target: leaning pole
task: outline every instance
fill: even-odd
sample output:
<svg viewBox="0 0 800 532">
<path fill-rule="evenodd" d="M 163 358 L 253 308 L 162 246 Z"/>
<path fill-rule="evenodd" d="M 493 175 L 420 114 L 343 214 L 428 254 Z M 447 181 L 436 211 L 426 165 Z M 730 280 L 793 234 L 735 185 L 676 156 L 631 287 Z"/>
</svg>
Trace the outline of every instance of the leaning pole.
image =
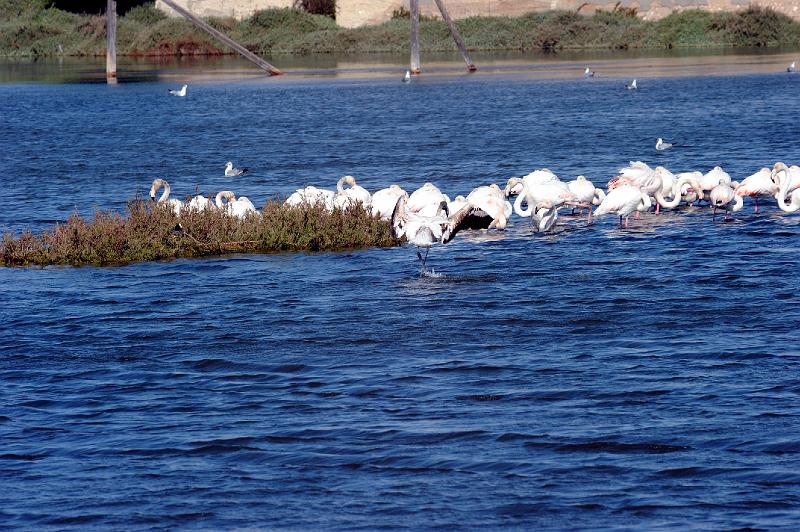
<svg viewBox="0 0 800 532">
<path fill-rule="evenodd" d="M 281 71 L 266 61 L 262 59 L 229 37 L 217 30 L 195 15 L 172 0 L 160 0 L 165 4 L 174 10 L 179 14 L 191 22 L 198 28 L 210 35 L 238 53 L 243 57 L 267 72 L 271 75 L 282 75 Z"/>
</svg>

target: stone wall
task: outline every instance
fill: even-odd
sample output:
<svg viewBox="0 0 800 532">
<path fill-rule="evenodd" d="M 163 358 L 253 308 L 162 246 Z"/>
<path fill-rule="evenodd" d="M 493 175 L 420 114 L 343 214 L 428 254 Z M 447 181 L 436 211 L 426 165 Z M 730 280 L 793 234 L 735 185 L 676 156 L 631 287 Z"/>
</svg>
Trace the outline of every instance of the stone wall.
<svg viewBox="0 0 800 532">
<path fill-rule="evenodd" d="M 253 14 L 257 10 L 276 7 L 291 7 L 293 4 L 293 0 L 173 0 L 179 5 L 186 8 L 193 13 L 202 17 L 233 17 L 238 19 L 245 18 Z M 177 16 L 177 13 L 159 0 L 156 0 L 156 7 L 171 15 Z"/>
<path fill-rule="evenodd" d="M 580 12 L 591 13 L 596 9 L 613 9 L 616 0 L 597 0 L 587 3 L 580 0 L 444 0 L 449 12 L 456 19 L 475 15 L 508 16 L 520 15 L 528 12 L 558 9 L 574 10 L 583 5 Z M 759 5 L 780 11 L 796 19 L 800 19 L 800 0 L 622 0 L 622 7 L 636 7 L 641 17 L 648 20 L 661 18 L 674 11 L 697 8 L 713 11 L 734 11 L 753 5 Z M 337 0 L 337 24 L 346 27 L 353 27 L 384 22 L 390 18 L 393 11 L 401 7 L 408 7 L 408 0 Z M 175 0 L 199 16 L 230 16 L 241 18 L 251 15 L 254 11 L 271 7 L 291 7 L 293 0 Z M 438 16 L 434 0 L 419 0 L 422 15 Z M 168 12 L 174 13 L 169 7 L 156 0 L 156 6 Z"/>
</svg>

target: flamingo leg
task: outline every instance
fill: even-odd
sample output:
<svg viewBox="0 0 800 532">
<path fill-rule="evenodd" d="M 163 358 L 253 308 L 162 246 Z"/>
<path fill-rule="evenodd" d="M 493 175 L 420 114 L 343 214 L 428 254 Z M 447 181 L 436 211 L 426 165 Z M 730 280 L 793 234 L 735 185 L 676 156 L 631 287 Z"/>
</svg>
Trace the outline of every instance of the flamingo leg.
<svg viewBox="0 0 800 532">
<path fill-rule="evenodd" d="M 660 204 L 658 203 L 656 203 L 655 213 L 657 216 L 660 212 Z"/>
<path fill-rule="evenodd" d="M 636 212 L 635 219 L 639 220 L 640 214 L 638 210 L 637 210 Z M 626 217 L 626 225 L 627 223 L 627 218 L 629 217 Z M 626 226 L 627 228 L 627 225 Z"/>
<path fill-rule="evenodd" d="M 592 218 L 593 212 L 591 208 L 590 206 L 588 209 L 587 225 L 592 223 Z"/>
<path fill-rule="evenodd" d="M 755 197 L 755 204 L 754 213 L 758 213 L 758 199 L 759 198 Z"/>
<path fill-rule="evenodd" d="M 713 206 L 712 217 L 712 221 L 715 221 L 716 212 L 717 208 L 716 206 L 717 205 Z"/>
<path fill-rule="evenodd" d="M 626 216 L 625 219 L 624 227 L 627 228 L 628 228 L 629 218 L 630 217 Z M 637 214 L 638 216 L 638 211 Z"/>
</svg>

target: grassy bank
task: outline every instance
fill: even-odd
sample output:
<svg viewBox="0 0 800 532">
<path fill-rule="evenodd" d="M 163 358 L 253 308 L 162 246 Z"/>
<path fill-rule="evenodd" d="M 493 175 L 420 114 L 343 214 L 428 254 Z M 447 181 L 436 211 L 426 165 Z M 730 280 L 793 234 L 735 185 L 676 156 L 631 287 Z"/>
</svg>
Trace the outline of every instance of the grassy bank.
<svg viewBox="0 0 800 532">
<path fill-rule="evenodd" d="M 795 46 L 800 44 L 800 23 L 772 10 L 753 7 L 737 13 L 713 13 L 697 10 L 684 11 L 653 22 L 643 21 L 635 15 L 635 10 L 598 11 L 590 14 L 580 14 L 570 11 L 531 13 L 518 17 L 473 17 L 458 21 L 458 26 L 470 48 L 476 50 L 646 49 L 693 47 Z M 408 45 L 408 20 L 396 19 L 379 25 L 353 29 L 339 28 L 331 18 L 288 9 L 268 9 L 239 22 L 231 19 L 210 19 L 211 23 L 253 51 L 262 55 L 287 54 L 376 52 L 406 52 Z M 49 7 L 49 0 L 0 0 L 0 56 L 104 55 L 105 18 L 101 16 L 77 15 Z M 150 5 L 133 9 L 118 21 L 118 53 L 125 55 L 202 55 L 228 53 L 226 49 L 182 19 L 168 17 Z M 421 22 L 421 46 L 424 51 L 451 51 L 455 48 L 443 21 L 426 19 Z"/>
<path fill-rule="evenodd" d="M 269 201 L 263 208 L 263 215 L 252 215 L 241 221 L 219 211 L 193 212 L 185 209 L 179 219 L 167 206 L 132 200 L 128 206 L 126 216 L 109 212 L 99 212 L 89 221 L 73 214 L 66 222 L 36 234 L 28 231 L 19 235 L 4 232 L 0 241 L 0 264 L 7 266 L 34 265 L 116 265 L 134 262 L 237 253 L 268 253 L 292 251 L 331 251 L 370 247 L 392 247 L 400 243 L 390 235 L 389 223 L 373 219 L 365 209 L 355 207 L 330 213 L 321 207 L 296 208 L 286 207 L 276 201 Z"/>
</svg>

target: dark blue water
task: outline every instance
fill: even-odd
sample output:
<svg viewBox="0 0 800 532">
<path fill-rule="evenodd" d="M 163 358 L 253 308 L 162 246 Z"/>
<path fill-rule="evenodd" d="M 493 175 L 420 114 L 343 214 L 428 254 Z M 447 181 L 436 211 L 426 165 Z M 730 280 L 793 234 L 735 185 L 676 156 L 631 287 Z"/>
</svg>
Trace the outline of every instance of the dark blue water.
<svg viewBox="0 0 800 532">
<path fill-rule="evenodd" d="M 442 276 L 420 278 L 412 248 L 329 254 L 237 256 L 102 268 L 0 268 L 0 523 L 11 528 L 196 529 L 266 528 L 329 529 L 514 527 L 518 528 L 791 529 L 800 524 L 800 365 L 799 218 L 769 208 L 756 217 L 748 206 L 729 223 L 713 222 L 705 209 L 643 218 L 625 231 L 611 217 L 589 227 L 565 217 L 554 235 L 537 236 L 518 218 L 505 233 L 461 233 L 453 243 L 433 249 L 428 263 Z M 137 193 L 145 195 L 153 177 L 167 177 L 178 196 L 230 188 L 259 202 L 310 183 L 329 186 L 347 172 L 372 191 L 395 181 L 410 188 L 431 180 L 453 195 L 546 165 L 567 179 L 582 172 L 600 184 L 631 158 L 664 165 L 677 172 L 722 165 L 738 179 L 778 160 L 798 162 L 800 77 L 781 75 L 641 79 L 638 93 L 622 90 L 623 80 L 540 81 L 481 75 L 423 79 L 408 86 L 392 80 L 264 80 L 190 85 L 187 99 L 167 98 L 165 85 L 0 85 L 0 162 L 4 195 L 0 224 L 10 230 L 40 229 L 75 212 L 120 208 Z M 241 179 L 221 177 L 228 159 L 254 170 Z M 657 135 L 689 146 L 659 154 L 652 149 Z"/>
</svg>

